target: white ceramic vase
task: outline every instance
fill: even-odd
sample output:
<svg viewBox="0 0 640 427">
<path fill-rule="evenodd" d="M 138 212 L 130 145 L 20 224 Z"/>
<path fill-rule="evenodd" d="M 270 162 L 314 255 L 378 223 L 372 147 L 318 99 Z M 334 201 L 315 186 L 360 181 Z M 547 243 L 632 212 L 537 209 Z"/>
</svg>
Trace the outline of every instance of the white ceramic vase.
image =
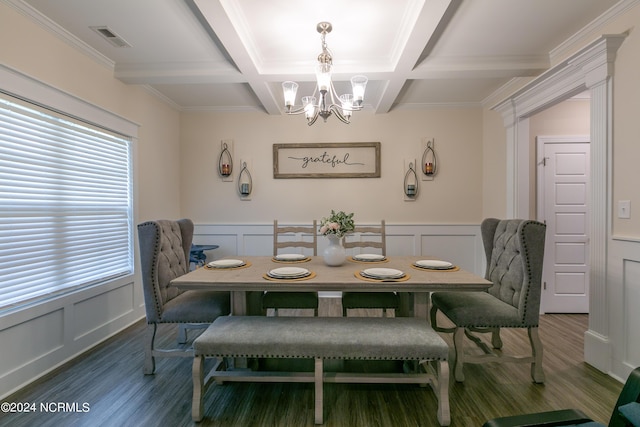
<svg viewBox="0 0 640 427">
<path fill-rule="evenodd" d="M 332 234 L 328 234 L 327 237 L 329 241 L 329 245 L 324 249 L 323 254 L 325 264 L 329 266 L 339 266 L 343 264 L 346 258 L 346 251 L 342 243 L 344 238 Z"/>
</svg>

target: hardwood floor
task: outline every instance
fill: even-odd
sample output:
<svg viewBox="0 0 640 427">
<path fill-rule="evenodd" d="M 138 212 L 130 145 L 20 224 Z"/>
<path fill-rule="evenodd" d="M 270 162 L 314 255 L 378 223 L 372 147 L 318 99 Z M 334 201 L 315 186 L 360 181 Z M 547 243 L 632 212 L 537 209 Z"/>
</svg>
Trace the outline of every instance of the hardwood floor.
<svg viewBox="0 0 640 427">
<path fill-rule="evenodd" d="M 3 401 L 36 404 L 36 411 L 31 413 L 0 413 L 0 426 L 194 426 L 191 420 L 191 359 L 169 358 L 158 359 L 156 375 L 146 376 L 142 373 L 142 340 L 145 323 L 141 321 L 121 333 Z M 618 381 L 583 363 L 583 334 L 587 327 L 587 315 L 543 315 L 541 319 L 540 333 L 544 346 L 544 366 L 547 382 L 543 385 L 532 384 L 528 365 L 505 364 L 465 365 L 466 382 L 457 383 L 451 379 L 450 394 L 452 426 L 477 427 L 492 417 L 572 407 L 579 408 L 595 419 L 606 424 L 622 386 Z M 347 427 L 362 426 L 437 426 L 436 401 L 431 389 L 410 385 L 325 384 L 325 426 Z M 263 384 L 229 383 L 211 388 L 205 398 L 205 419 L 198 426 L 313 426 L 313 384 Z M 526 331 L 503 331 L 504 352 L 515 353 L 528 346 Z M 175 329 L 162 328 L 161 342 L 168 343 L 175 339 Z M 70 406 L 71 412 L 55 406 L 58 402 Z M 339 308 L 329 307 L 325 313 L 339 312 Z M 48 405 L 50 412 L 42 411 L 41 403 Z"/>
</svg>

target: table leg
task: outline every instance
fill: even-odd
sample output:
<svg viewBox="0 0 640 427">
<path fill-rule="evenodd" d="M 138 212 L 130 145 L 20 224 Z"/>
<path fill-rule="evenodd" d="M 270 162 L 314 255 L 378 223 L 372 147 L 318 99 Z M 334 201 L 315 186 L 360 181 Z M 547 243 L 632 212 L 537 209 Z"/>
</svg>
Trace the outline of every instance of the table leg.
<svg viewBox="0 0 640 427">
<path fill-rule="evenodd" d="M 425 319 L 428 324 L 429 322 L 429 314 L 430 292 L 417 292 L 413 294 L 414 298 L 414 317 Z"/>
<path fill-rule="evenodd" d="M 247 304 L 246 291 L 233 291 L 230 293 L 231 297 L 231 315 L 246 315 L 247 311 Z"/>
</svg>

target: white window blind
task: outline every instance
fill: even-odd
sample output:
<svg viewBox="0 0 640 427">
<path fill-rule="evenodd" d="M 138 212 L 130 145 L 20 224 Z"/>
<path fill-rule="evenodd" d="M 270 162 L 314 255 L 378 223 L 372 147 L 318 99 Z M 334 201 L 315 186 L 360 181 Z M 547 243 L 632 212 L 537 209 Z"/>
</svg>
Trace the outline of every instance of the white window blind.
<svg viewBox="0 0 640 427">
<path fill-rule="evenodd" d="M 57 114 L 0 97 L 0 310 L 27 303 L 31 303 L 82 287 L 89 286 L 132 273 L 133 269 L 131 180 L 131 139 L 81 123 Z"/>
</svg>

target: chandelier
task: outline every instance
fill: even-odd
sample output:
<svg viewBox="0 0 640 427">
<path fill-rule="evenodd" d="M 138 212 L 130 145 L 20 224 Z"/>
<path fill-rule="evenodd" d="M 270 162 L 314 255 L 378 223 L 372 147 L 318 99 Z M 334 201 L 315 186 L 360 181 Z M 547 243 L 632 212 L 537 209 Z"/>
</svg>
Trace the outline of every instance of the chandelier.
<svg viewBox="0 0 640 427">
<path fill-rule="evenodd" d="M 345 94 L 338 96 L 331 79 L 332 65 L 332 57 L 325 40 L 325 36 L 333 30 L 330 22 L 320 22 L 317 26 L 317 31 L 321 34 L 322 50 L 318 57 L 318 64 L 316 68 L 316 74 L 317 84 L 312 95 L 302 97 L 302 106 L 296 108 L 295 103 L 298 84 L 292 81 L 286 81 L 282 83 L 284 95 L 286 114 L 292 115 L 304 113 L 309 126 L 313 125 L 319 116 L 325 121 L 333 114 L 344 123 L 349 124 L 352 113 L 361 110 L 366 86 L 368 80 L 366 76 L 358 75 L 351 78 L 352 94 Z M 339 100 L 338 104 L 335 99 Z"/>
</svg>

